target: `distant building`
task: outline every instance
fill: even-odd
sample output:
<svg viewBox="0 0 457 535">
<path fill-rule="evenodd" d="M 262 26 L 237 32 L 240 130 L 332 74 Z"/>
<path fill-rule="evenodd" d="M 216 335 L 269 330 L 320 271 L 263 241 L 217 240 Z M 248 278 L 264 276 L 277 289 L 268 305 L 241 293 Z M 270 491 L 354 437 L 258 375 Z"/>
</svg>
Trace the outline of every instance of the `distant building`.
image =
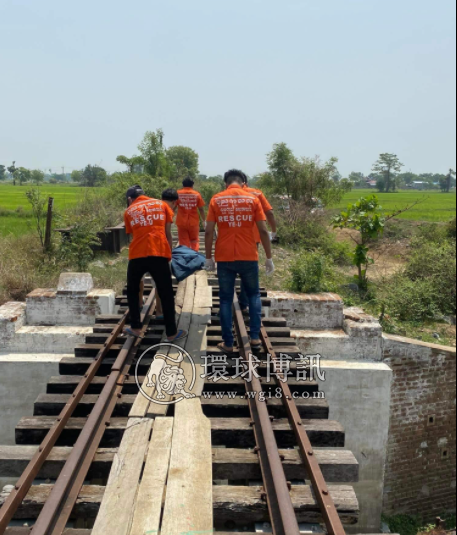
<svg viewBox="0 0 457 535">
<path fill-rule="evenodd" d="M 368 180 L 367 182 L 367 186 L 371 188 L 377 188 L 377 181 L 375 180 Z"/>
</svg>

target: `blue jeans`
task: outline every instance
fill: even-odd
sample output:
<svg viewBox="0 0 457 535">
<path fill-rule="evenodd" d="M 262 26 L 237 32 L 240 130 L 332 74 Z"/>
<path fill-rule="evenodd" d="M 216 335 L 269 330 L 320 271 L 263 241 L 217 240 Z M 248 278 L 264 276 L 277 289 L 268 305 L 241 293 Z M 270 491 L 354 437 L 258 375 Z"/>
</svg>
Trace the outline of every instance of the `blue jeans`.
<svg viewBox="0 0 457 535">
<path fill-rule="evenodd" d="M 243 281 L 241 282 L 239 300 L 240 306 L 243 311 L 247 310 L 249 306 L 249 299 L 247 295 Z M 258 250 L 259 248 L 259 243 L 257 246 Z"/>
<path fill-rule="evenodd" d="M 259 266 L 258 262 L 250 261 L 237 261 L 233 262 L 218 262 L 218 274 L 220 289 L 220 313 L 223 339 L 226 346 L 232 348 L 234 343 L 233 328 L 233 302 L 237 275 L 240 276 L 245 289 L 249 305 L 250 313 L 250 323 L 251 339 L 258 340 L 260 337 L 262 310 L 262 306 L 260 294 L 259 271 Z"/>
<path fill-rule="evenodd" d="M 239 299 L 240 306 L 243 311 L 248 309 L 249 305 L 249 301 L 243 282 L 241 282 L 240 292 Z"/>
</svg>

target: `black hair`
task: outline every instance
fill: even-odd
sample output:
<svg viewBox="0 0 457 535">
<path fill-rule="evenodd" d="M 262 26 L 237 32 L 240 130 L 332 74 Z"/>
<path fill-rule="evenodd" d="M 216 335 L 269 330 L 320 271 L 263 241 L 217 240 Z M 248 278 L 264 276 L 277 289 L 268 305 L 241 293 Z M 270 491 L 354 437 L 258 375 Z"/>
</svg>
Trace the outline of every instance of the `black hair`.
<svg viewBox="0 0 457 535">
<path fill-rule="evenodd" d="M 141 196 L 146 194 L 140 185 L 136 185 L 129 188 L 126 193 L 127 205 L 128 207 L 129 205 L 129 199 L 130 197 L 133 201 L 140 197 Z"/>
<path fill-rule="evenodd" d="M 186 177 L 183 181 L 183 187 L 187 188 L 189 187 L 193 187 L 195 183 L 191 177 Z"/>
<path fill-rule="evenodd" d="M 244 173 L 240 170 L 233 169 L 224 174 L 224 180 L 227 185 L 231 178 L 240 178 L 243 183 L 247 183 L 247 177 L 245 173 Z"/>
<path fill-rule="evenodd" d="M 176 190 L 171 188 L 166 190 L 162 193 L 162 200 L 171 202 L 179 200 L 179 196 Z"/>
</svg>

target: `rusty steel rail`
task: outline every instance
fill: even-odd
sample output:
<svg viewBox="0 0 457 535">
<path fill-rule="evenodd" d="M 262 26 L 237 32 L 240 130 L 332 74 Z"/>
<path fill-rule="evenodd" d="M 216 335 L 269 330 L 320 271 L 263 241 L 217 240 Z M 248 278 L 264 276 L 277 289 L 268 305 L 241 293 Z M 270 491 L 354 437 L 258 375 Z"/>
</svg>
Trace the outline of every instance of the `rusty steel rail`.
<svg viewBox="0 0 457 535">
<path fill-rule="evenodd" d="M 345 535 L 345 531 L 334 502 L 330 495 L 329 490 L 324 478 L 318 461 L 311 443 L 288 384 L 285 380 L 284 374 L 282 374 L 283 382 L 277 376 L 276 381 L 278 386 L 282 391 L 282 400 L 287 412 L 289 421 L 297 439 L 301 454 L 308 476 L 311 481 L 315 496 L 319 504 L 329 535 Z M 271 355 L 272 364 L 280 362 L 265 328 L 262 323 L 261 334 L 261 340 L 266 353 Z"/>
<path fill-rule="evenodd" d="M 103 436 L 105 432 L 117 402 L 122 396 L 122 389 L 131 365 L 141 344 L 141 338 L 128 337 L 111 370 L 108 380 L 73 449 L 55 484 L 51 493 L 32 530 L 31 535 L 62 535 L 71 514 Z M 153 305 L 156 301 L 156 293 L 153 289 L 143 310 L 143 320 L 142 336 L 146 333 L 153 313 Z"/>
<path fill-rule="evenodd" d="M 290 494 L 290 484 L 286 482 L 282 462 L 274 435 L 266 403 L 259 402 L 257 398 L 253 400 L 248 396 L 257 446 L 256 451 L 259 456 L 270 516 L 274 534 L 296 535 L 299 531 Z M 276 374 L 276 382 L 282 393 L 282 398 L 288 417 L 289 422 L 296 436 L 303 462 L 305 467 L 327 528 L 329 535 L 345 535 L 344 528 L 324 478 L 317 458 L 288 384 L 283 373 Z M 246 360 L 245 368 L 253 365 L 253 356 L 246 327 L 236 294 L 234 300 L 235 325 L 241 356 Z M 271 356 L 271 366 L 280 363 L 265 327 L 262 322 L 261 333 L 261 340 L 265 352 Z M 255 374 L 252 382 L 246 382 L 246 388 L 248 392 L 262 392 L 262 386 Z"/>
<path fill-rule="evenodd" d="M 106 342 L 91 365 L 68 402 L 58 417 L 55 424 L 50 430 L 38 450 L 0 510 L 0 534 L 3 534 L 11 521 L 16 511 L 26 496 L 57 441 L 97 373 L 104 359 L 124 328 L 128 315 L 128 311 L 116 326 Z"/>
<path fill-rule="evenodd" d="M 254 398 L 247 396 L 252 420 L 251 424 L 253 428 L 257 445 L 256 449 L 259 459 L 265 491 L 264 497 L 267 502 L 274 535 L 299 535 L 300 531 L 290 493 L 290 485 L 287 481 L 266 403 L 260 402 L 257 394 Z M 241 355 L 244 359 L 246 369 L 255 369 L 255 363 L 243 315 L 236 294 L 234 298 L 235 326 Z M 259 393 L 262 389 L 261 381 L 254 375 L 252 381 L 245 381 L 247 393 L 255 392 Z"/>
<path fill-rule="evenodd" d="M 122 389 L 131 365 L 142 341 L 129 337 L 114 364 L 107 382 L 78 439 L 67 462 L 64 467 L 32 531 L 33 535 L 42 534 L 62 535 L 89 469 L 118 400 L 122 395 Z M 96 357 L 64 408 L 6 501 L 0 511 L 0 535 L 4 534 L 15 513 L 28 493 L 33 483 L 84 395 L 97 373 L 103 361 L 122 332 L 128 317 L 128 310 L 123 316 Z M 143 334 L 147 329 L 156 304 L 156 294 L 154 289 L 142 311 Z"/>
</svg>

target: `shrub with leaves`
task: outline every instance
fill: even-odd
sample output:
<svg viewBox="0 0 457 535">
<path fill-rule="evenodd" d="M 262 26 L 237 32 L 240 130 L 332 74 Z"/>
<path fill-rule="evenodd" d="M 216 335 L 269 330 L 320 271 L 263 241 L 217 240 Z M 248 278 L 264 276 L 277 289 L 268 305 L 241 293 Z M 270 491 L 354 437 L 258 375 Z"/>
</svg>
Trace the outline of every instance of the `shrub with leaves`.
<svg viewBox="0 0 457 535">
<path fill-rule="evenodd" d="M 377 197 L 373 195 L 366 199 L 362 198 L 355 204 L 349 206 L 347 211 L 342 213 L 333 219 L 333 224 L 334 228 L 349 229 L 354 229 L 360 231 L 360 240 L 356 242 L 356 247 L 353 258 L 354 264 L 358 270 L 358 274 L 356 278 L 360 288 L 365 291 L 368 287 L 368 269 L 370 265 L 374 264 L 374 260 L 369 256 L 369 243 L 383 233 L 387 219 L 382 210 Z"/>
<path fill-rule="evenodd" d="M 73 223 L 69 236 L 64 238 L 61 243 L 57 253 L 57 257 L 62 266 L 82 272 L 87 271 L 88 267 L 94 256 L 94 247 L 101 244 L 93 225 L 93 221 L 81 219 Z"/>
<path fill-rule="evenodd" d="M 383 234 L 387 222 L 399 215 L 409 210 L 421 201 L 418 201 L 412 205 L 387 216 L 384 213 L 377 196 L 374 195 L 367 198 L 361 198 L 357 203 L 348 206 L 347 211 L 341 213 L 340 215 L 333 218 L 333 224 L 334 228 L 357 230 L 360 234 L 359 240 L 353 239 L 356 244 L 353 260 L 354 264 L 358 268 L 358 273 L 355 277 L 361 290 L 366 291 L 368 288 L 368 270 L 370 265 L 374 264 L 374 259 L 369 255 L 370 248 L 370 244 L 377 239 Z"/>
<path fill-rule="evenodd" d="M 26 191 L 26 196 L 29 203 L 31 205 L 33 218 L 35 227 L 42 246 L 44 249 L 45 233 L 45 228 L 47 215 L 46 204 L 47 199 L 43 196 L 39 187 L 32 187 Z"/>
<path fill-rule="evenodd" d="M 455 243 L 447 241 L 439 245 L 429 242 L 415 248 L 406 268 L 406 276 L 415 284 L 425 282 L 433 287 L 434 293 L 434 299 L 439 312 L 445 315 L 451 314 L 455 314 L 456 310 L 457 289 L 456 284 L 456 254 Z"/>
<path fill-rule="evenodd" d="M 295 292 L 304 293 L 317 293 L 322 292 L 335 291 L 335 274 L 331 266 L 331 263 L 326 256 L 318 252 L 311 253 L 302 253 L 293 263 L 291 267 L 291 274 L 290 289 Z"/>
</svg>

